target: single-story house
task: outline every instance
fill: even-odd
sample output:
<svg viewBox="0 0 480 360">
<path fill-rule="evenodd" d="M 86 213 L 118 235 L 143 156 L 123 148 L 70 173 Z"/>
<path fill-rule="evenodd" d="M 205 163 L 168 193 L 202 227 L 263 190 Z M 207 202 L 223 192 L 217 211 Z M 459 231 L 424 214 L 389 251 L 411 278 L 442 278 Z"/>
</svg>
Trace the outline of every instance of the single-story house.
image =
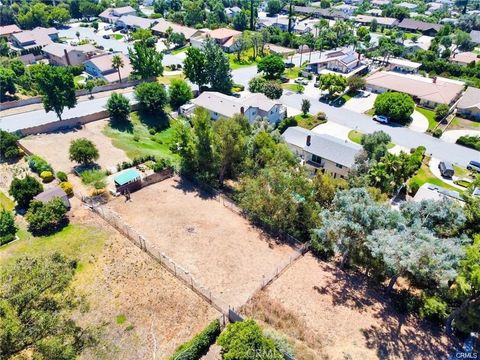
<svg viewBox="0 0 480 360">
<path fill-rule="evenodd" d="M 6 38 L 10 41 L 11 37 L 13 34 L 22 32 L 22 31 L 17 25 L 13 24 L 11 25 L 0 26 L 0 38 Z"/>
<path fill-rule="evenodd" d="M 415 20 L 408 18 L 404 18 L 397 26 L 402 29 L 409 31 L 419 31 L 426 35 L 434 36 L 442 29 L 442 25 Z"/>
<path fill-rule="evenodd" d="M 85 71 L 91 76 L 103 79 L 109 83 L 114 83 L 119 81 L 119 77 L 117 69 L 113 68 L 112 63 L 113 56 L 116 55 L 120 56 L 123 60 L 124 66 L 119 69 L 120 75 L 122 81 L 127 80 L 133 69 L 131 65 L 128 57 L 122 53 L 115 53 L 111 54 L 104 54 L 99 56 L 93 57 L 84 63 Z"/>
<path fill-rule="evenodd" d="M 124 15 L 119 18 L 114 24 L 118 27 L 132 29 L 138 29 L 142 28 L 147 29 L 151 28 L 158 21 L 153 19 L 143 18 L 138 16 L 132 15 Z"/>
<path fill-rule="evenodd" d="M 216 120 L 221 117 L 229 118 L 236 114 L 243 114 L 251 123 L 259 117 L 265 118 L 271 123 L 276 123 L 281 120 L 286 116 L 286 108 L 279 102 L 274 101 L 268 98 L 263 94 L 259 93 L 255 93 L 243 98 L 238 98 L 217 92 L 204 92 L 190 102 L 197 107 L 202 107 L 209 110 L 212 120 Z M 180 112 L 187 115 L 193 112 L 194 108 L 188 105 L 182 107 Z"/>
<path fill-rule="evenodd" d="M 34 200 L 40 201 L 44 203 L 46 203 L 56 198 L 60 198 L 66 207 L 70 210 L 71 206 L 68 196 L 62 188 L 55 186 L 43 191 L 39 194 L 34 197 Z"/>
<path fill-rule="evenodd" d="M 449 60 L 453 63 L 466 66 L 467 65 L 471 63 L 476 63 L 480 62 L 480 55 L 477 54 L 472 52 L 461 52 L 459 53 L 454 53 L 450 56 Z"/>
<path fill-rule="evenodd" d="M 397 5 L 397 6 L 405 8 L 409 10 L 415 10 L 418 6 L 417 4 L 406 2 L 402 2 L 398 4 Z"/>
<path fill-rule="evenodd" d="M 70 65 L 77 65 L 82 64 L 89 59 L 94 56 L 104 52 L 96 48 L 92 44 L 87 44 L 76 46 L 71 46 L 59 43 L 52 43 L 45 46 L 42 50 L 43 54 L 48 58 L 51 65 L 65 66 Z"/>
<path fill-rule="evenodd" d="M 102 13 L 100 13 L 98 17 L 103 21 L 113 24 L 121 17 L 127 15 L 136 15 L 136 11 L 133 7 L 129 6 L 124 6 L 126 7 L 113 8 L 109 8 L 105 9 Z"/>
<path fill-rule="evenodd" d="M 362 147 L 357 144 L 351 143 L 326 134 L 318 134 L 306 129 L 297 126 L 286 128 L 282 137 L 293 152 L 300 157 L 306 166 L 311 169 L 313 173 L 319 170 L 329 173 L 335 178 L 339 177 L 343 178 L 347 176 L 349 171 L 355 163 L 355 158 Z"/>
<path fill-rule="evenodd" d="M 397 25 L 399 22 L 397 19 L 388 17 L 379 17 L 364 15 L 357 15 L 354 20 L 356 22 L 365 25 L 370 25 L 374 19 L 375 20 L 376 20 L 378 25 L 385 26 L 383 27 L 391 28 Z"/>
<path fill-rule="evenodd" d="M 266 49 L 272 53 L 277 54 L 283 56 L 287 56 L 295 53 L 297 51 L 294 49 L 285 47 L 274 44 L 267 43 L 265 46 L 265 50 Z"/>
<path fill-rule="evenodd" d="M 280 16 L 268 17 L 259 17 L 257 20 L 256 25 L 257 29 L 259 29 L 271 27 L 275 27 L 283 31 L 288 31 L 288 28 L 289 20 L 287 16 L 279 15 Z M 291 25 L 293 29 L 295 26 L 295 19 L 292 19 Z"/>
<path fill-rule="evenodd" d="M 161 36 L 165 36 L 165 35 L 170 27 L 174 33 L 180 33 L 184 35 L 186 40 L 190 41 L 192 37 L 197 36 L 203 33 L 202 31 L 197 29 L 191 28 L 174 23 L 161 18 L 162 19 L 156 19 L 157 23 L 152 27 L 152 30 L 155 35 Z"/>
<path fill-rule="evenodd" d="M 403 42 L 403 46 L 405 47 L 405 53 L 413 53 L 419 50 L 427 50 L 430 48 L 433 38 L 433 37 L 425 35 L 421 35 L 417 40 L 408 39 Z"/>
<path fill-rule="evenodd" d="M 12 44 L 15 47 L 22 50 L 28 50 L 37 48 L 41 48 L 58 40 L 58 32 L 54 27 L 49 28 L 37 27 L 32 30 L 28 30 L 17 33 L 12 34 L 11 38 Z"/>
<path fill-rule="evenodd" d="M 337 10 L 333 8 L 323 9 L 319 7 L 305 6 L 293 6 L 293 10 L 295 13 L 316 16 L 314 17 L 331 19 L 335 20 L 340 19 L 346 20 L 350 16 L 342 11 Z M 283 8 L 287 12 L 290 10 L 288 5 Z"/>
<path fill-rule="evenodd" d="M 355 51 L 350 49 L 344 49 L 342 50 L 334 51 L 326 54 L 318 59 L 311 62 L 308 65 L 309 70 L 315 73 L 321 73 L 325 69 L 330 71 L 337 72 L 344 74 L 348 74 L 357 69 L 365 65 L 361 60 L 361 55 Z"/>
<path fill-rule="evenodd" d="M 472 42 L 478 45 L 479 43 L 480 45 L 480 30 L 472 30 L 470 33 L 470 37 Z"/>
<path fill-rule="evenodd" d="M 463 82 L 439 77 L 428 78 L 417 75 L 405 74 L 389 71 L 380 71 L 371 75 L 366 78 L 366 89 L 376 93 L 382 93 L 388 91 L 402 92 L 410 95 L 416 101 L 422 105 L 430 108 L 434 108 L 440 104 L 452 105 L 460 96 L 465 86 Z"/>
<path fill-rule="evenodd" d="M 401 58 L 388 58 L 386 66 L 386 69 L 390 71 L 394 71 L 402 73 L 418 73 L 418 71 L 422 64 L 405 59 Z M 378 60 L 384 60 L 381 58 L 375 58 Z"/>
<path fill-rule="evenodd" d="M 438 201 L 446 198 L 452 200 L 462 203 L 463 199 L 459 192 L 451 190 L 429 183 L 424 183 L 418 190 L 413 198 L 413 201 L 418 202 L 425 200 L 434 200 Z"/>
<path fill-rule="evenodd" d="M 462 116 L 468 117 L 469 118 L 473 118 L 480 121 L 480 89 L 472 87 L 468 87 L 461 98 L 457 104 L 457 113 Z"/>
<path fill-rule="evenodd" d="M 341 4 L 333 7 L 334 10 L 342 12 L 347 15 L 351 17 L 358 8 L 357 6 L 345 4 Z"/>
<path fill-rule="evenodd" d="M 370 3 L 375 7 L 379 7 L 389 5 L 391 2 L 391 0 L 372 0 Z"/>
</svg>

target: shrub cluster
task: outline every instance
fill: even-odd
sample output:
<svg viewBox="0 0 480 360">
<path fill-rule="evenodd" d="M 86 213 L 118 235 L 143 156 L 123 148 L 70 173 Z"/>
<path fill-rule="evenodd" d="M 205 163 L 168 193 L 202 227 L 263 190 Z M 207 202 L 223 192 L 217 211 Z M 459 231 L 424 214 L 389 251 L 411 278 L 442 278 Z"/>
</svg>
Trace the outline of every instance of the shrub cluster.
<svg viewBox="0 0 480 360">
<path fill-rule="evenodd" d="M 38 155 L 32 155 L 27 158 L 28 162 L 28 164 L 31 170 L 39 175 L 44 171 L 48 171 L 53 174 L 53 169 L 49 163 Z"/>
<path fill-rule="evenodd" d="M 146 156 L 135 157 L 132 161 L 128 162 L 129 161 L 124 161 L 121 163 L 117 164 L 117 171 L 119 171 L 136 166 L 137 166 L 148 161 L 156 161 L 156 160 L 155 156 L 151 155 L 144 155 Z"/>
<path fill-rule="evenodd" d="M 66 173 L 61 171 L 58 171 L 56 174 L 57 179 L 61 182 L 65 182 L 68 181 L 68 177 Z"/>
<path fill-rule="evenodd" d="M 192 339 L 178 347 L 174 354 L 170 358 L 170 360 L 182 360 L 199 359 L 208 352 L 210 345 L 214 343 L 220 333 L 220 324 L 218 320 L 215 320 L 207 326 L 203 331 L 193 337 Z"/>
<path fill-rule="evenodd" d="M 73 194 L 73 186 L 70 182 L 66 181 L 62 182 L 59 185 L 65 192 L 68 196 L 72 196 Z"/>
<path fill-rule="evenodd" d="M 40 174 L 40 178 L 41 178 L 43 183 L 51 183 L 49 182 L 53 181 L 54 177 L 51 171 L 42 171 Z"/>
<path fill-rule="evenodd" d="M 457 139 L 456 143 L 476 150 L 480 151 L 480 136 L 471 136 L 465 135 Z"/>
<path fill-rule="evenodd" d="M 32 201 L 29 209 L 26 215 L 26 219 L 29 224 L 28 229 L 35 235 L 42 235 L 49 234 L 53 232 L 63 225 L 66 220 L 65 215 L 68 209 L 60 198 L 56 198 L 46 203 L 38 201 Z"/>
</svg>

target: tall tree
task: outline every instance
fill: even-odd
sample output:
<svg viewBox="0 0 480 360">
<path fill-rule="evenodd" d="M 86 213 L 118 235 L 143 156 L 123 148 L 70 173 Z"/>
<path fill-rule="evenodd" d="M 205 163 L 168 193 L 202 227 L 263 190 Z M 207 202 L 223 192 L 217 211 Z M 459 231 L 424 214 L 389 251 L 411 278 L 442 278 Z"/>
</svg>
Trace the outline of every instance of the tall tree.
<svg viewBox="0 0 480 360">
<path fill-rule="evenodd" d="M 206 64 L 206 70 L 207 78 L 212 90 L 228 94 L 230 94 L 233 83 L 229 61 L 222 49 L 212 40 L 208 40 L 205 44 L 204 49 Z"/>
<path fill-rule="evenodd" d="M 76 103 L 74 79 L 72 73 L 63 67 L 44 66 L 37 74 L 36 79 L 39 90 L 42 95 L 42 99 L 45 110 L 47 113 L 53 110 L 59 119 L 60 120 L 65 107 L 70 108 L 75 107 Z"/>
<path fill-rule="evenodd" d="M 117 70 L 120 84 L 122 80 L 121 77 L 120 68 L 123 68 L 125 64 L 121 56 L 117 54 L 112 57 L 112 67 Z"/>
<path fill-rule="evenodd" d="M 146 42 L 140 42 L 135 42 L 133 48 L 128 48 L 130 61 L 133 69 L 133 75 L 142 79 L 147 79 L 153 77 L 161 76 L 163 73 L 163 68 L 162 63 L 163 55 L 157 51 L 155 47 L 148 46 Z"/>
<path fill-rule="evenodd" d="M 187 78 L 193 83 L 197 84 L 200 88 L 204 85 L 208 83 L 206 69 L 206 60 L 204 52 L 198 49 L 193 47 L 188 47 L 186 54 L 186 58 L 184 61 L 184 73 Z"/>
</svg>

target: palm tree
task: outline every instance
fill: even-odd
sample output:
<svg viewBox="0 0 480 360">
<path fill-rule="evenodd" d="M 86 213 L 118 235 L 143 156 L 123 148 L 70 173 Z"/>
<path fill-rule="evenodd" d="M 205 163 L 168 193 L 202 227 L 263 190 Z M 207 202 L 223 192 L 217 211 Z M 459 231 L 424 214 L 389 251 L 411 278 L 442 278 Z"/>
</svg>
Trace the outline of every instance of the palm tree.
<svg viewBox="0 0 480 360">
<path fill-rule="evenodd" d="M 120 68 L 124 68 L 124 64 L 123 60 L 120 55 L 117 54 L 112 57 L 112 67 L 117 70 L 119 78 L 119 82 L 121 83 L 121 79 Z"/>
<path fill-rule="evenodd" d="M 75 35 L 76 35 L 77 39 L 80 40 L 80 33 L 78 30 Z"/>
</svg>

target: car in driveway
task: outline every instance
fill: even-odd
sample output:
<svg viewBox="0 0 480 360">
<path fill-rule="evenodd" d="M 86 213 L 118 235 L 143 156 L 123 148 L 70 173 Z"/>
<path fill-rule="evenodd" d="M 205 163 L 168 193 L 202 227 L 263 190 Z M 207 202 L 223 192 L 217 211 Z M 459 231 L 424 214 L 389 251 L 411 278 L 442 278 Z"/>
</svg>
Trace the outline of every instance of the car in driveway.
<svg viewBox="0 0 480 360">
<path fill-rule="evenodd" d="M 468 162 L 467 169 L 473 171 L 480 172 L 480 162 L 471 160 L 473 161 Z"/>
<path fill-rule="evenodd" d="M 442 176 L 443 177 L 452 179 L 451 178 L 454 176 L 455 172 L 453 167 L 451 163 L 447 161 L 440 161 L 438 167 L 440 172 Z"/>
<path fill-rule="evenodd" d="M 381 115 L 374 115 L 373 118 L 373 120 L 383 124 L 388 124 L 389 122 L 389 120 L 387 116 Z"/>
<path fill-rule="evenodd" d="M 300 78 L 298 78 L 294 80 L 295 83 L 303 85 L 308 85 L 308 80 Z"/>
<path fill-rule="evenodd" d="M 106 34 L 102 36 L 104 39 L 110 39 L 110 35 Z"/>
</svg>

